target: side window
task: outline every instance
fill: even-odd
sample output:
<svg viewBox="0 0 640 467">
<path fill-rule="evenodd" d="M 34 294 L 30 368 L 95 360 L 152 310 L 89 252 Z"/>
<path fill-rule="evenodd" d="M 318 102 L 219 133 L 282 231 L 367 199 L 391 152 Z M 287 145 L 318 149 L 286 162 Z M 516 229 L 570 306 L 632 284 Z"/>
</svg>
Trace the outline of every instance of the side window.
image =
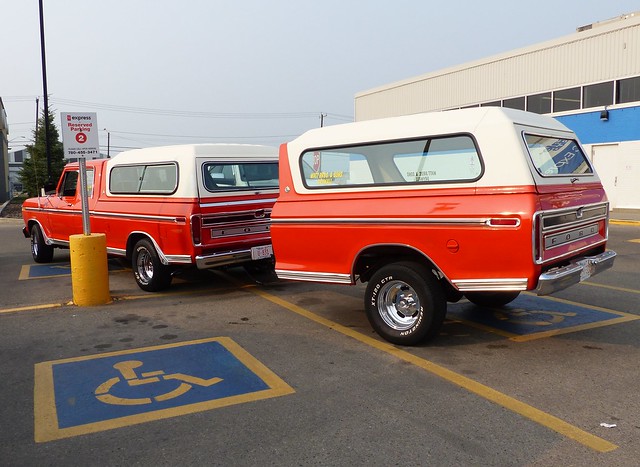
<svg viewBox="0 0 640 467">
<path fill-rule="evenodd" d="M 110 173 L 109 186 L 110 192 L 114 194 L 172 194 L 177 188 L 177 165 L 173 163 L 165 164 L 134 165 L 126 166 L 114 166 Z"/>
<path fill-rule="evenodd" d="M 175 191 L 176 187 L 176 178 L 177 174 L 175 165 L 171 164 L 161 165 L 146 166 L 142 178 L 139 191 L 142 193 L 171 193 Z"/>
<path fill-rule="evenodd" d="M 467 136 L 456 136 L 458 137 L 435 138 L 427 141 L 423 150 L 418 152 L 398 154 L 394 156 L 394 162 L 405 182 L 438 182 L 469 181 L 477 179 L 481 174 L 482 168 L 479 157 L 472 139 Z"/>
<path fill-rule="evenodd" d="M 277 189 L 279 184 L 278 164 L 274 162 L 244 163 L 227 163 L 205 162 L 202 166 L 204 184 L 206 189 L 213 192 L 218 191 L 227 191 L 231 190 L 235 191 L 259 188 L 264 189 Z"/>
<path fill-rule="evenodd" d="M 64 197 L 72 197 L 76 195 L 76 191 L 78 183 L 78 171 L 68 171 L 65 175 L 64 179 L 62 183 L 61 190 L 62 191 L 60 195 Z"/>
<path fill-rule="evenodd" d="M 300 161 L 305 187 L 317 188 L 421 184 L 449 182 L 454 183 L 475 181 L 481 176 L 483 169 L 482 161 L 472 138 L 466 134 L 453 136 L 389 142 L 323 150 L 319 149 L 303 152 Z"/>
<path fill-rule="evenodd" d="M 324 186 L 346 186 L 369 185 L 374 181 L 368 161 L 364 154 L 355 152 L 328 150 L 322 151 L 313 151 L 304 153 L 301 161 L 306 184 L 311 187 Z"/>
</svg>

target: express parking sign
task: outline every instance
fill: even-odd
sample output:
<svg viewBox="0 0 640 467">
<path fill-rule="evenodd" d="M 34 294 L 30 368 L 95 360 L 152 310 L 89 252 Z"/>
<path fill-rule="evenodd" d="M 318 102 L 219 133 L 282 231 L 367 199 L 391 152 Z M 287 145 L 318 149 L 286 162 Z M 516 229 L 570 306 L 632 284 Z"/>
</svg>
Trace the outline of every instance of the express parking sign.
<svg viewBox="0 0 640 467">
<path fill-rule="evenodd" d="M 82 158 L 99 156 L 99 144 L 97 118 L 96 113 L 61 113 L 62 125 L 62 134 L 64 150 L 66 158 Z"/>
</svg>

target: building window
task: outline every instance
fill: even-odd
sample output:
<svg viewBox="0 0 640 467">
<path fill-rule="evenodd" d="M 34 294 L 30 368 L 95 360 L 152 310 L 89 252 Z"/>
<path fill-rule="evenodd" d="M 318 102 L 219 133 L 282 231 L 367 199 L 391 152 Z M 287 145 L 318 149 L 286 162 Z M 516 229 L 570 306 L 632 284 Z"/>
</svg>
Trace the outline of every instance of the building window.
<svg viewBox="0 0 640 467">
<path fill-rule="evenodd" d="M 612 80 L 611 82 L 600 83 L 592 85 L 584 86 L 583 91 L 583 108 L 599 107 L 613 104 L 613 95 L 614 84 Z"/>
<path fill-rule="evenodd" d="M 527 96 L 527 111 L 536 113 L 541 114 L 551 113 L 551 92 L 548 92 L 535 95 Z"/>
<path fill-rule="evenodd" d="M 616 103 L 625 103 L 637 101 L 640 101 L 640 77 L 636 77 L 632 78 L 624 79 L 618 81 L 617 86 L 617 94 Z"/>
<path fill-rule="evenodd" d="M 581 109 L 581 104 L 580 100 L 581 94 L 580 87 L 556 91 L 553 94 L 553 112 L 561 112 Z"/>
<path fill-rule="evenodd" d="M 525 97 L 519 97 L 515 98 L 512 98 L 503 100 L 503 107 L 508 108 L 520 110 L 524 110 L 526 109 L 525 102 Z"/>
<path fill-rule="evenodd" d="M 24 163 L 22 151 L 18 151 L 14 153 L 14 162 L 17 163 Z"/>
<path fill-rule="evenodd" d="M 481 107 L 501 107 L 501 101 L 496 101 L 488 102 L 480 104 Z"/>
</svg>

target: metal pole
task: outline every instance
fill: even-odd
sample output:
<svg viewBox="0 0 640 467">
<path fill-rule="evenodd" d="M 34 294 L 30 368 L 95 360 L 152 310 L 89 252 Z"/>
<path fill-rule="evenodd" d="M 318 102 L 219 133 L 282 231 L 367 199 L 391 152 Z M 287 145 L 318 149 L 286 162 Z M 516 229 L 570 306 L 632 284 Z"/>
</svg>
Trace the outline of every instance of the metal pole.
<svg viewBox="0 0 640 467">
<path fill-rule="evenodd" d="M 79 159 L 79 175 L 80 179 L 81 201 L 82 208 L 83 230 L 84 235 L 91 235 L 89 212 L 88 203 L 87 181 L 86 176 L 86 159 L 83 157 Z"/>
<path fill-rule="evenodd" d="M 40 27 L 41 49 L 42 72 L 43 82 L 44 104 L 44 111 L 45 119 L 44 117 L 45 129 L 45 150 L 47 165 L 47 182 L 50 186 L 52 182 L 51 163 L 51 159 L 49 139 L 49 119 L 48 94 L 47 85 L 46 68 L 45 45 L 44 27 L 43 6 L 43 1 L 39 0 L 39 11 Z"/>
</svg>

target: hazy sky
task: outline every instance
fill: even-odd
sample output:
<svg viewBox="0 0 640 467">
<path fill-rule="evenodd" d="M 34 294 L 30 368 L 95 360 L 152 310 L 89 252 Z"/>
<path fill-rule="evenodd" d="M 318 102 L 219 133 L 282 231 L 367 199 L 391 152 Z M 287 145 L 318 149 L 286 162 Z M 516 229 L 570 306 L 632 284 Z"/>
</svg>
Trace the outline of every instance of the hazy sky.
<svg viewBox="0 0 640 467">
<path fill-rule="evenodd" d="M 55 111 L 58 128 L 60 112 L 97 112 L 98 126 L 109 130 L 112 155 L 126 148 L 197 142 L 239 142 L 276 145 L 320 125 L 320 113 L 326 114 L 325 124 L 331 125 L 353 120 L 354 94 L 367 89 L 571 34 L 576 27 L 640 10 L 638 0 L 539 0 L 533 3 L 510 0 L 463 1 L 421 0 L 181 0 L 43 0 L 44 10 L 49 105 Z M 36 96 L 43 108 L 38 0 L 0 0 L 0 95 L 6 108 L 12 148 L 17 149 L 30 138 L 35 124 Z M 106 153 L 107 131 L 100 131 L 100 143 Z"/>
</svg>

